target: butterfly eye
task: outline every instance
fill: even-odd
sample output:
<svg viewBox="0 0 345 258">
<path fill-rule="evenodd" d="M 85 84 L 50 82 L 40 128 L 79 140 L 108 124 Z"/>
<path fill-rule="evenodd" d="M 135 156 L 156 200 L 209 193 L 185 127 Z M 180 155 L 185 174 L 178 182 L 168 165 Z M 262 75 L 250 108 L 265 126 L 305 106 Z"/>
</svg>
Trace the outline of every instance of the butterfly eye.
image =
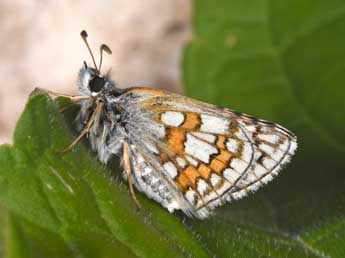
<svg viewBox="0 0 345 258">
<path fill-rule="evenodd" d="M 98 76 L 94 77 L 94 78 L 90 80 L 89 85 L 89 89 L 90 87 L 91 92 L 98 92 L 104 87 L 105 83 L 105 82 L 104 78 L 102 78 Z"/>
</svg>

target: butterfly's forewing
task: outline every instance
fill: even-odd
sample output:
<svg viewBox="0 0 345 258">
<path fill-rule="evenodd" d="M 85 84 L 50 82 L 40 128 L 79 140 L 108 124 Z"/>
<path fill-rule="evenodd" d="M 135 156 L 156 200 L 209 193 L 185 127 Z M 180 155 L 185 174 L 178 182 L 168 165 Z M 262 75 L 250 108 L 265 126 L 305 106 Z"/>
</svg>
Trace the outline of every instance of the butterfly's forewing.
<svg viewBox="0 0 345 258">
<path fill-rule="evenodd" d="M 137 187 L 146 193 L 171 211 L 175 209 L 182 209 L 185 213 L 201 218 L 207 217 L 214 208 L 223 204 L 243 197 L 257 190 L 262 186 L 273 179 L 290 159 L 297 147 L 295 136 L 286 129 L 278 125 L 226 109 L 207 104 L 177 95 L 134 88 L 129 91 L 135 98 L 135 108 L 132 107 L 131 119 L 128 123 L 133 154 L 132 161 Z M 152 182 L 146 183 L 141 179 L 146 170 L 158 180 L 161 188 L 159 197 L 152 193 Z M 166 201 L 164 194 L 170 195 L 171 202 Z M 144 163 L 139 166 L 140 161 Z"/>
</svg>

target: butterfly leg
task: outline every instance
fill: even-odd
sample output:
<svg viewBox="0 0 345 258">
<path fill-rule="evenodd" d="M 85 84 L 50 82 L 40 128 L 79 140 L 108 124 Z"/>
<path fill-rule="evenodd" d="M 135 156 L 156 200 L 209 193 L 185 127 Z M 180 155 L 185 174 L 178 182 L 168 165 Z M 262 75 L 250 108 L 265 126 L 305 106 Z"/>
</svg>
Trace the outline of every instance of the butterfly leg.
<svg viewBox="0 0 345 258">
<path fill-rule="evenodd" d="M 79 98 L 81 99 L 75 100 L 74 101 L 72 100 L 75 103 L 70 104 L 59 109 L 60 112 L 62 113 L 74 106 L 75 104 L 82 100 L 84 100 L 84 98 Z M 92 106 L 94 102 L 94 98 L 90 97 L 88 97 L 89 101 L 89 106 Z M 70 96 L 73 97 L 79 97 L 77 96 Z M 82 97 L 81 95 L 80 97 Z"/>
<path fill-rule="evenodd" d="M 87 99 L 91 98 L 89 96 L 79 95 L 70 95 L 57 93 L 50 91 L 48 91 L 48 95 L 54 100 L 55 100 L 59 97 L 62 97 L 67 98 L 72 101 L 75 102 L 79 102 L 81 100 Z"/>
<path fill-rule="evenodd" d="M 96 115 L 102 111 L 103 104 L 100 102 L 98 103 L 97 103 L 96 107 L 91 116 L 88 122 L 84 128 L 80 133 L 76 139 L 61 152 L 64 153 L 65 153 L 71 150 L 82 138 L 84 136 L 88 133 L 95 120 Z"/>
<path fill-rule="evenodd" d="M 70 95 L 57 93 L 50 91 L 48 91 L 48 95 L 55 101 L 58 97 L 62 97 L 66 98 L 75 103 L 77 103 L 81 101 L 81 100 L 90 99 L 90 97 L 89 96 L 77 95 Z M 62 112 L 66 111 L 68 109 L 74 105 L 72 104 L 73 105 L 70 104 L 60 109 L 59 111 Z"/>
<path fill-rule="evenodd" d="M 131 194 L 133 199 L 138 207 L 139 208 L 141 208 L 141 206 L 136 197 L 131 179 L 131 166 L 129 152 L 129 147 L 127 142 L 124 142 L 124 145 L 123 150 L 124 148 L 123 154 L 124 168 L 127 175 L 128 182 Z"/>
</svg>

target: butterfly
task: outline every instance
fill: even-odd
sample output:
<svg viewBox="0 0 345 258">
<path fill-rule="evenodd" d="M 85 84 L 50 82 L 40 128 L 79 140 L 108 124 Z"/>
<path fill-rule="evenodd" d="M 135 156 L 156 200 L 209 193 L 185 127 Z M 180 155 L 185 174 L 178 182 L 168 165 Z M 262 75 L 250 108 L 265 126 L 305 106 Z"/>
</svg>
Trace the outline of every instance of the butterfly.
<svg viewBox="0 0 345 258">
<path fill-rule="evenodd" d="M 140 205 L 136 198 L 134 187 L 159 203 L 170 212 L 181 210 L 189 216 L 201 219 L 208 218 L 216 207 L 242 198 L 256 191 L 273 179 L 290 160 L 297 148 L 297 138 L 292 132 L 277 124 L 256 118 L 239 112 L 205 103 L 183 96 L 151 88 L 138 87 L 119 89 L 108 73 L 101 74 L 102 52 L 111 53 L 110 48 L 103 43 L 100 48 L 100 61 L 98 67 L 87 41 L 87 33 L 82 30 L 81 35 L 91 55 L 95 67 L 89 67 L 85 61 L 79 73 L 78 80 L 79 95 L 73 96 L 49 92 L 53 98 L 61 96 L 70 98 L 72 101 L 80 103 L 80 109 L 77 119 L 80 132 L 78 136 L 63 152 L 69 151 L 87 134 L 92 149 L 96 151 L 101 162 L 106 163 L 115 155 L 121 158 L 124 169 L 123 178 L 128 181 L 131 194 L 139 207 Z"/>
</svg>

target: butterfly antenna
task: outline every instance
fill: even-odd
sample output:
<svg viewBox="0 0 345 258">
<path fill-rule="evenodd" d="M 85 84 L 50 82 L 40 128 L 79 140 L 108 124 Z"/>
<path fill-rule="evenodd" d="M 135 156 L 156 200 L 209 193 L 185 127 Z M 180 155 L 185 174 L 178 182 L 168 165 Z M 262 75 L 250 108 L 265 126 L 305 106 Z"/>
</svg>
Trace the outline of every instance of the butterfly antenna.
<svg viewBox="0 0 345 258">
<path fill-rule="evenodd" d="M 86 31 L 84 30 L 82 31 L 81 32 L 81 36 L 84 42 L 88 49 L 91 56 L 92 60 L 94 64 L 94 66 L 97 72 L 98 71 L 99 73 L 99 69 L 97 67 L 93 54 L 87 40 L 88 35 Z"/>
<path fill-rule="evenodd" d="M 110 55 L 111 53 L 112 55 L 112 51 L 111 50 L 106 44 L 102 44 L 100 47 L 100 62 L 98 68 L 99 66 L 99 71 L 101 70 L 103 55 L 103 51 Z"/>
</svg>

